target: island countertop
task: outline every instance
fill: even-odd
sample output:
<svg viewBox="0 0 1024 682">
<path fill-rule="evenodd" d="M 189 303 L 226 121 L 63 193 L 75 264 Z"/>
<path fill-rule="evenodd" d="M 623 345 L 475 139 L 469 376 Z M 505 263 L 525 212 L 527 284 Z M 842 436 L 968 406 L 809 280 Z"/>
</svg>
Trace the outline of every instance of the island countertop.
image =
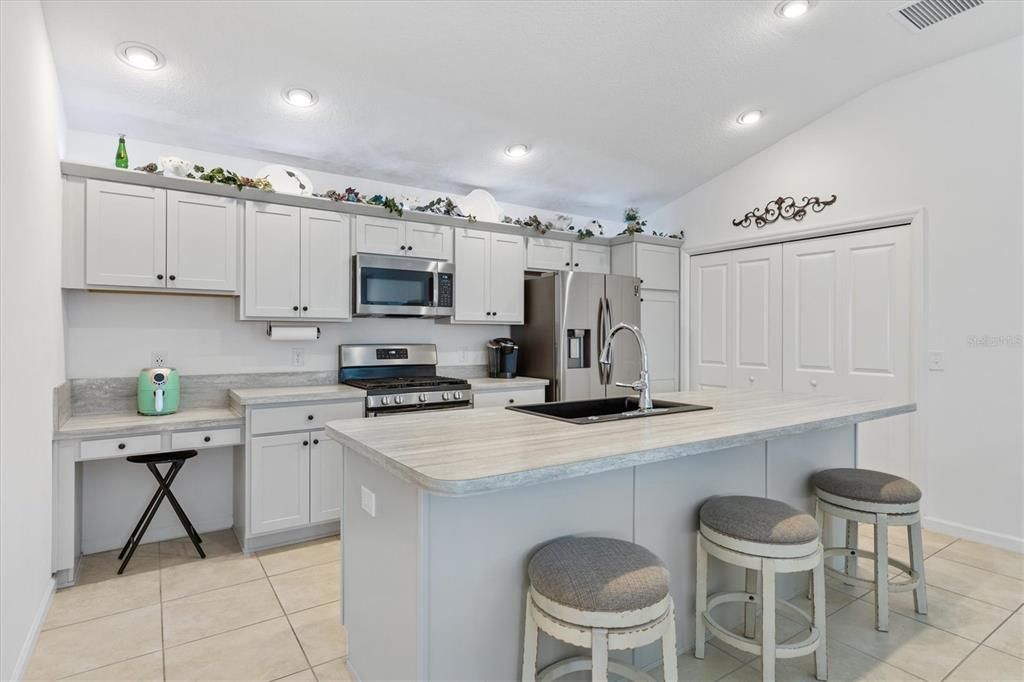
<svg viewBox="0 0 1024 682">
<path fill-rule="evenodd" d="M 761 391 L 709 390 L 657 395 L 661 399 L 712 406 L 713 410 L 653 416 L 605 423 L 579 425 L 499 408 L 406 415 L 375 419 L 340 420 L 326 423 L 327 434 L 348 448 L 372 460 L 398 476 L 436 494 L 455 496 L 483 493 L 622 468 L 716 450 L 816 430 L 833 428 L 916 411 L 916 404 L 909 402 Z"/>
</svg>

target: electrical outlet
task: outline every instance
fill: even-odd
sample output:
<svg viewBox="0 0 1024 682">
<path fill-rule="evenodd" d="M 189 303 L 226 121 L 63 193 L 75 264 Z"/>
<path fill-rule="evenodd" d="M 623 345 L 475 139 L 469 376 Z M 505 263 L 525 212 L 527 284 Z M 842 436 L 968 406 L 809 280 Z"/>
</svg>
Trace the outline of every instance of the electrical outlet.
<svg viewBox="0 0 1024 682">
<path fill-rule="evenodd" d="M 299 367 L 300 366 L 304 366 L 305 361 L 304 354 L 304 349 L 300 347 L 301 348 L 291 348 L 291 365 Z"/>
<path fill-rule="evenodd" d="M 375 517 L 375 494 L 364 486 L 361 486 L 361 507 L 370 517 Z"/>
<path fill-rule="evenodd" d="M 928 367 L 929 371 L 938 371 L 940 372 L 945 370 L 944 351 L 928 351 Z"/>
<path fill-rule="evenodd" d="M 167 366 L 168 360 L 168 355 L 166 351 L 152 351 L 151 358 L 150 367 L 154 367 L 154 368 Z"/>
</svg>

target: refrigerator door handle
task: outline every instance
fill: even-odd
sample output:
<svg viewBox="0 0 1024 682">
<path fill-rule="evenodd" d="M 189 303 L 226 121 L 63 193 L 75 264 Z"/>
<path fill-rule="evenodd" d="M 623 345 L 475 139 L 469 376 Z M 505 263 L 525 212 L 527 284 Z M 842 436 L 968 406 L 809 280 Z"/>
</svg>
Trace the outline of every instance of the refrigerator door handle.
<svg viewBox="0 0 1024 682">
<path fill-rule="evenodd" d="M 598 350 L 598 357 L 599 357 L 609 339 L 612 326 L 611 322 L 612 316 L 609 300 L 605 296 L 601 302 L 600 328 L 601 332 L 600 337 L 600 347 Z M 611 349 L 609 349 L 608 356 L 609 363 L 607 366 L 599 362 L 600 374 L 600 380 L 603 385 L 608 385 L 611 380 L 614 357 Z"/>
</svg>

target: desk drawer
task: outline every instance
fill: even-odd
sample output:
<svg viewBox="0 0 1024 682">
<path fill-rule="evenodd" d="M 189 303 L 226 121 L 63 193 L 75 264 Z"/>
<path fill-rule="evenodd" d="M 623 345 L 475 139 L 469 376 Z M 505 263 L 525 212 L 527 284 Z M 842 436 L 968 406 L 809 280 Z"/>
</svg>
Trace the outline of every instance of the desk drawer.
<svg viewBox="0 0 1024 682">
<path fill-rule="evenodd" d="M 524 389 L 480 392 L 474 392 L 474 407 L 478 409 L 512 405 L 524 405 L 545 402 L 545 391 L 544 386 Z"/>
<path fill-rule="evenodd" d="M 161 434 L 146 435 L 87 441 L 82 442 L 80 460 L 85 460 L 123 457 L 130 455 L 158 452 L 162 450 Z"/>
<path fill-rule="evenodd" d="M 362 418 L 364 414 L 364 403 L 360 400 L 306 405 L 264 408 L 254 408 L 251 413 L 251 433 L 255 435 L 289 431 L 322 429 L 327 421 L 342 419 Z"/>
<path fill-rule="evenodd" d="M 195 449 L 216 447 L 241 444 L 242 440 L 241 430 L 237 428 L 229 429 L 213 429 L 171 433 L 171 450 Z"/>
</svg>

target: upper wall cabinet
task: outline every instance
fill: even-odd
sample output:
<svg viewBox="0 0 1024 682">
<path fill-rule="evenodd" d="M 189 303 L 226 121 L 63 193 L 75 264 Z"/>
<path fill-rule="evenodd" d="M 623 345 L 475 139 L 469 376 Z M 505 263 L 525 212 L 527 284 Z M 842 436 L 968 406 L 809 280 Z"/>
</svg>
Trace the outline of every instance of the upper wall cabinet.
<svg viewBox="0 0 1024 682">
<path fill-rule="evenodd" d="M 534 270 L 576 271 L 606 274 L 611 273 L 611 261 L 610 248 L 606 245 L 567 241 L 567 240 L 538 237 L 527 237 L 527 269 Z"/>
<path fill-rule="evenodd" d="M 453 322 L 521 324 L 524 318 L 524 283 L 525 255 L 524 240 L 522 236 L 456 228 L 454 232 L 454 246 L 456 270 Z"/>
<path fill-rule="evenodd" d="M 618 244 L 612 248 L 611 273 L 641 277 L 643 289 L 678 291 L 680 287 L 680 249 L 673 246 L 665 246 L 640 242 Z"/>
<path fill-rule="evenodd" d="M 572 242 L 572 250 L 573 270 L 581 272 L 607 274 L 611 274 L 611 264 L 610 247 L 603 245 Z"/>
<path fill-rule="evenodd" d="M 452 261 L 452 227 L 384 218 L 375 218 L 364 216 L 355 216 L 355 244 L 357 253 L 365 253 L 398 256 L 407 256 Z"/>
<path fill-rule="evenodd" d="M 351 318 L 350 251 L 349 216 L 340 213 L 247 201 L 246 210 L 245 270 L 242 309 L 244 318 L 267 319 L 302 318 L 324 320 L 342 320 Z"/>
<path fill-rule="evenodd" d="M 85 285 L 101 286 L 233 292 L 237 289 L 237 249 L 239 210 L 237 201 L 233 199 L 92 180 L 86 182 L 85 255 Z"/>
</svg>

